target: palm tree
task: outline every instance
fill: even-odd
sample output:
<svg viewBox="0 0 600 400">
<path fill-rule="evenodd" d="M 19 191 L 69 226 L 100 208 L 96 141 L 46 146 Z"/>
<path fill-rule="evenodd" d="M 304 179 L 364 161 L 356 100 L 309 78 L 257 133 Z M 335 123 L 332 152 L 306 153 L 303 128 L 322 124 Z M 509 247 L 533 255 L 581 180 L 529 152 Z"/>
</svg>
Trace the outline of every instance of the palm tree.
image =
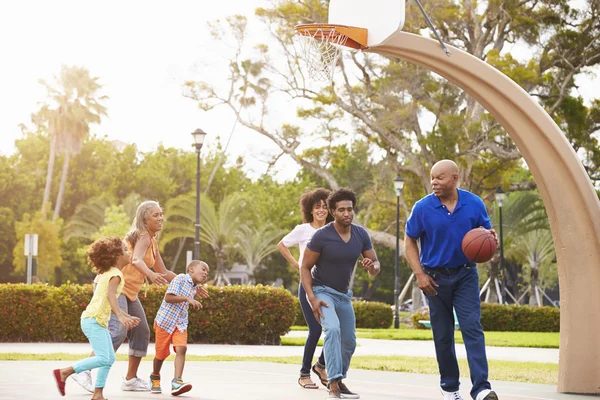
<svg viewBox="0 0 600 400">
<path fill-rule="evenodd" d="M 526 234 L 519 242 L 517 246 L 517 251 L 521 253 L 527 260 L 530 268 L 530 284 L 527 290 L 530 292 L 529 303 L 530 306 L 541 306 L 543 303 L 540 298 L 539 275 L 541 266 L 554 259 L 555 255 L 555 250 L 552 236 L 550 231 L 540 229 Z"/>
<path fill-rule="evenodd" d="M 245 203 L 244 196 L 238 193 L 227 195 L 220 204 L 217 212 L 214 204 L 207 196 L 201 195 L 200 220 L 200 240 L 208 244 L 215 251 L 216 262 L 215 285 L 230 284 L 225 272 L 225 252 L 232 244 L 240 227 L 239 218 L 240 210 Z M 166 218 L 168 222 L 165 227 L 161 240 L 162 248 L 172 240 L 184 238 L 195 238 L 195 194 L 185 194 L 170 200 L 166 203 Z"/>
<path fill-rule="evenodd" d="M 517 243 L 526 235 L 530 232 L 548 228 L 548 221 L 541 197 L 538 192 L 531 191 L 510 193 L 507 197 L 502 207 L 503 217 L 503 229 L 505 256 L 507 258 L 512 256 L 514 247 L 512 243 Z M 490 281 L 490 295 L 487 300 L 490 302 L 498 302 L 498 296 L 494 282 L 498 275 L 500 258 L 498 253 L 488 264 L 488 274 Z M 496 206 L 491 216 L 492 223 L 499 235 L 499 208 Z M 511 280 L 516 281 L 516 277 L 506 276 Z M 513 292 L 516 288 L 517 287 L 513 287 Z"/>
<path fill-rule="evenodd" d="M 106 196 L 91 197 L 88 201 L 77 206 L 74 213 L 65 226 L 63 236 L 66 243 L 72 238 L 91 239 L 93 235 L 97 232 L 104 223 L 106 209 L 111 205 L 111 200 Z"/>
<path fill-rule="evenodd" d="M 66 242 L 73 238 L 79 238 L 91 241 L 92 237 L 96 234 L 105 223 L 106 210 L 116 202 L 109 196 L 97 196 L 89 199 L 84 203 L 77 206 L 73 215 L 68 221 L 64 229 L 63 237 Z M 124 199 L 121 204 L 130 223 L 134 218 L 137 206 L 140 202 L 141 198 L 139 194 L 133 193 Z"/>
<path fill-rule="evenodd" d="M 99 123 L 102 116 L 106 114 L 106 108 L 98 102 L 104 100 L 107 96 L 99 96 L 98 91 L 103 87 L 97 82 L 98 78 L 91 78 L 87 69 L 80 67 L 71 67 L 63 66 L 60 75 L 56 77 L 55 87 L 41 79 L 40 83 L 47 88 L 49 104 L 44 105 L 40 110 L 40 115 L 48 121 L 50 140 L 50 154 L 44 198 L 44 205 L 49 199 L 54 159 L 57 152 L 64 154 L 64 158 L 60 185 L 54 212 L 54 219 L 58 218 L 62 204 L 68 174 L 70 159 L 73 154 L 77 154 L 81 149 L 82 143 L 89 134 L 89 125 L 95 123 Z"/>
<path fill-rule="evenodd" d="M 238 252 L 244 259 L 247 265 L 249 275 L 253 276 L 255 268 L 259 266 L 262 260 L 271 254 L 277 251 L 277 243 L 280 239 L 283 231 L 270 224 L 266 223 L 257 228 L 242 225 L 237 233 L 237 243 L 235 247 Z"/>
</svg>

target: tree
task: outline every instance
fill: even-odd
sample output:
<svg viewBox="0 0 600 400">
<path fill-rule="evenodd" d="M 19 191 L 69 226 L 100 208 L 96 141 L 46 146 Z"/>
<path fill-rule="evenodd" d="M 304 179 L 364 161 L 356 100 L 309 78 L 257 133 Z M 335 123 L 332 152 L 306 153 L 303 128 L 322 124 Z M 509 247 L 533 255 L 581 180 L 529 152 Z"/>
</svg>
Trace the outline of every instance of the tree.
<svg viewBox="0 0 600 400">
<path fill-rule="evenodd" d="M 106 108 L 99 102 L 108 98 L 97 94 L 102 87 L 98 82 L 98 78 L 92 78 L 87 69 L 80 67 L 71 67 L 63 66 L 53 85 L 41 79 L 40 83 L 46 87 L 48 94 L 48 103 L 42 106 L 34 120 L 47 122 L 48 131 L 50 136 L 50 155 L 43 204 L 48 201 L 55 155 L 58 151 L 64 155 L 63 165 L 60 184 L 54 211 L 54 219 L 58 218 L 63 200 L 71 156 L 78 153 L 81 149 L 82 143 L 89 134 L 90 124 L 99 123 L 102 116 L 106 114 Z"/>
<path fill-rule="evenodd" d="M 12 250 L 16 243 L 15 240 L 15 217 L 13 212 L 11 209 L 4 207 L 0 207 L 0 282 L 11 282 L 10 275 L 13 271 L 13 261 Z"/>
<path fill-rule="evenodd" d="M 249 276 L 253 276 L 256 268 L 260 266 L 261 262 L 268 256 L 278 250 L 276 245 L 281 238 L 282 234 L 281 230 L 276 228 L 267 222 L 257 227 L 250 227 L 246 225 L 240 226 L 236 235 L 237 241 L 235 248 L 245 260 Z"/>
<path fill-rule="evenodd" d="M 104 223 L 105 219 L 105 213 L 108 207 L 110 207 L 111 199 L 105 195 L 103 196 L 93 197 L 86 202 L 81 204 L 76 207 L 74 215 L 70 218 L 65 226 L 63 237 L 66 242 L 74 238 L 78 238 L 90 241 Z"/>
<path fill-rule="evenodd" d="M 225 272 L 227 268 L 225 264 L 226 256 L 226 250 L 232 248 L 236 233 L 241 226 L 239 215 L 246 202 L 245 197 L 238 193 L 233 193 L 225 197 L 219 204 L 218 211 L 213 202 L 207 196 L 201 195 L 200 208 L 200 240 L 208 244 L 214 252 L 216 261 L 215 280 L 215 285 L 230 284 Z M 169 222 L 165 226 L 163 235 L 161 239 L 161 247 L 173 240 L 183 238 L 195 238 L 195 217 L 196 205 L 195 194 L 186 194 L 168 201 L 166 205 L 166 217 Z"/>
<path fill-rule="evenodd" d="M 519 242 L 518 249 L 526 259 L 530 270 L 529 282 L 529 286 L 528 290 L 530 291 L 529 306 L 539 306 L 543 305 L 543 299 L 540 299 L 540 289 L 539 285 L 540 269 L 541 265 L 549 265 L 551 261 L 555 258 L 555 251 L 552 236 L 550 230 L 538 230 L 527 233 Z"/>
<path fill-rule="evenodd" d="M 502 208 L 503 222 L 502 226 L 505 257 L 505 268 L 502 272 L 506 280 L 506 285 L 509 291 L 516 297 L 521 288 L 519 284 L 522 279 L 522 267 L 523 261 L 521 257 L 522 252 L 518 247 L 528 236 L 532 232 L 543 230 L 549 230 L 549 223 L 540 194 L 536 191 L 528 191 L 524 192 L 513 192 L 508 194 Z M 493 282 L 499 276 L 500 250 L 499 247 L 497 253 L 487 265 L 487 277 Z M 499 220 L 499 208 L 496 204 L 493 208 L 490 216 L 492 225 L 500 235 Z M 488 302 L 498 302 L 498 297 L 495 286 L 490 284 L 491 295 Z"/>
<path fill-rule="evenodd" d="M 54 269 L 60 267 L 62 260 L 60 249 L 61 242 L 59 233 L 61 228 L 62 220 L 58 219 L 53 221 L 49 221 L 42 218 L 40 211 L 33 216 L 29 214 L 24 214 L 23 219 L 15 223 L 15 227 L 17 242 L 13 250 L 13 264 L 15 268 L 14 274 L 23 274 L 26 270 L 26 262 L 24 254 L 24 238 L 25 234 L 30 233 L 38 234 L 37 276 L 40 281 L 54 283 L 57 278 Z"/>
<path fill-rule="evenodd" d="M 429 170 L 435 161 L 444 158 L 456 159 L 461 168 L 461 187 L 486 196 L 501 182 L 515 191 L 536 187 L 530 177 L 522 181 L 511 181 L 511 177 L 521 175 L 521 157 L 519 151 L 498 123 L 472 98 L 452 85 L 420 67 L 401 61 L 370 54 L 347 53 L 339 63 L 341 72 L 334 85 L 317 88 L 308 84 L 299 66 L 303 61 L 293 42 L 295 23 L 326 22 L 326 1 L 299 2 L 282 0 L 269 9 L 259 9 L 255 12 L 273 36 L 273 46 L 246 42 L 246 18 L 239 16 L 229 17 L 223 25 L 211 25 L 213 37 L 235 45 L 229 65 L 229 86 L 225 91 L 205 82 L 187 82 L 186 96 L 196 99 L 205 111 L 224 104 L 232 110 L 241 124 L 270 139 L 279 147 L 281 154 L 290 157 L 306 170 L 320 177 L 333 189 L 340 186 L 331 163 L 334 145 L 349 135 L 342 122 L 349 118 L 352 124 L 352 137 L 362 137 L 368 144 L 368 154 L 381 153 L 389 168 L 408 177 L 420 195 L 430 193 Z M 577 12 L 564 0 L 544 4 L 531 0 L 502 4 L 491 2 L 482 7 L 444 0 L 427 6 L 444 40 L 494 65 L 531 93 L 547 93 L 549 113 L 556 113 L 567 97 L 559 93 L 573 89 L 573 77 L 598 62 L 598 50 L 597 5 L 589 3 L 582 12 Z M 310 121 L 311 132 L 288 123 L 277 126 L 270 125 L 268 115 L 283 99 L 297 109 L 299 118 Z M 521 63 L 502 51 L 506 44 L 519 41 L 529 46 L 532 54 L 541 54 Z M 423 20 L 414 7 L 408 9 L 405 30 L 416 32 L 423 28 Z M 370 230 L 373 242 L 395 248 L 395 239 L 385 232 Z M 425 125 L 423 116 L 435 121 L 431 127 Z M 574 44 L 583 52 L 569 51 Z M 594 142 L 586 142 L 593 149 Z"/>
</svg>

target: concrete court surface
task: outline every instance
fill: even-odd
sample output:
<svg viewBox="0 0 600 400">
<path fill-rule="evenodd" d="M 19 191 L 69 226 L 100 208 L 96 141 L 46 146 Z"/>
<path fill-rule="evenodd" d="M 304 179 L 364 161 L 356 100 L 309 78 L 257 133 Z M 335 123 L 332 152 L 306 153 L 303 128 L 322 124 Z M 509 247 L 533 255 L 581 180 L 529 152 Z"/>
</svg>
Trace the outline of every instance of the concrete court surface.
<svg viewBox="0 0 600 400">
<path fill-rule="evenodd" d="M 194 385 L 193 389 L 179 398 L 187 399 L 221 400 L 230 399 L 259 400 L 283 399 L 288 400 L 311 400 L 324 399 L 328 396 L 325 388 L 321 387 L 317 390 L 304 390 L 296 383 L 298 375 L 298 366 L 281 364 L 249 362 L 187 362 L 183 377 Z M 431 399 L 442 400 L 438 387 L 439 381 L 437 376 L 362 370 L 351 370 L 346 382 L 351 389 L 359 393 L 364 400 L 427 400 Z M 19 399 L 61 399 L 51 372 L 53 369 L 68 366 L 70 362 L 60 361 L 0 361 L 0 399 L 6 400 Z M 501 400 L 572 400 L 597 399 L 599 397 L 590 396 L 557 394 L 555 386 L 491 381 Z M 127 363 L 119 360 L 112 367 L 104 394 L 109 399 L 149 399 L 172 398 L 168 389 L 173 369 L 173 362 L 166 362 L 163 368 L 163 395 L 158 395 L 147 392 L 121 392 L 120 387 L 120 379 L 126 373 Z M 65 399 L 90 399 L 90 395 L 70 379 L 67 382 Z M 462 382 L 461 392 L 465 400 L 469 399 L 470 382 L 466 379 Z M 141 373 L 149 373 L 151 367 L 148 362 L 140 367 Z"/>
</svg>

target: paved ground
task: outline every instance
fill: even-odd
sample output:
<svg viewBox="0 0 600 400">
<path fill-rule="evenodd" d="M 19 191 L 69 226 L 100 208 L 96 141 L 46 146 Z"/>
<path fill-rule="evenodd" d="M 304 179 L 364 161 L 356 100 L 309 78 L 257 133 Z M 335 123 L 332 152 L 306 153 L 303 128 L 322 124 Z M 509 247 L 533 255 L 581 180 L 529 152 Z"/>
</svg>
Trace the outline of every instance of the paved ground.
<svg viewBox="0 0 600 400">
<path fill-rule="evenodd" d="M 297 385 L 298 367 L 293 365 L 245 362 L 187 362 L 184 377 L 194 385 L 194 389 L 184 398 L 213 400 L 222 399 L 267 400 L 272 399 L 309 400 L 326 398 L 327 392 L 323 387 L 318 390 L 304 390 Z M 347 383 L 354 390 L 360 393 L 362 399 L 373 400 L 419 400 L 440 399 L 438 376 L 362 370 L 351 370 Z M 56 399 L 60 398 L 51 374 L 52 369 L 67 366 L 69 362 L 53 361 L 0 361 L 0 399 Z M 435 357 L 432 341 L 400 341 L 365 339 L 358 338 L 358 346 L 355 355 L 399 355 Z M 200 355 L 263 356 L 299 356 L 302 348 L 298 346 L 248 346 L 189 344 L 188 354 Z M 500 382 L 492 382 L 502 400 L 581 400 L 595 397 L 557 394 L 555 386 Z M 32 353 L 37 354 L 62 352 L 76 354 L 87 354 L 90 350 L 89 343 L 0 343 L 0 353 Z M 558 349 L 509 348 L 487 347 L 489 359 L 558 363 Z M 155 399 L 171 395 L 167 392 L 161 396 L 120 391 L 120 380 L 126 370 L 127 362 L 116 362 L 110 374 L 105 395 L 110 399 Z M 67 385 L 67 399 L 89 399 L 90 395 L 70 380 Z M 164 389 L 166 390 L 171 377 L 172 363 L 167 363 L 164 368 Z M 462 393 L 465 399 L 469 399 L 470 384 L 468 380 L 463 382 Z M 464 346 L 457 345 L 458 358 L 466 358 Z M 148 362 L 140 368 L 141 375 L 151 372 Z M 295 332 L 287 334 L 293 337 L 306 336 L 307 332 Z M 127 354 L 128 348 L 125 343 L 117 353 Z M 153 354 L 154 347 L 151 343 L 148 353 Z"/>
<path fill-rule="evenodd" d="M 310 390 L 301 389 L 296 383 L 298 366 L 267 363 L 237 362 L 187 362 L 184 377 L 194 385 L 192 391 L 180 397 L 186 399 L 221 400 L 229 399 L 260 400 L 316 400 L 325 399 L 327 394 L 326 389 Z M 351 370 L 346 382 L 350 388 L 361 394 L 361 400 L 441 400 L 437 376 L 361 370 Z M 17 399 L 61 399 L 51 373 L 53 368 L 65 367 L 67 363 L 58 361 L 0 361 L 0 399 L 8 400 Z M 499 382 L 492 381 L 493 385 L 502 400 L 572 400 L 597 399 L 599 397 L 557 394 L 554 386 Z M 105 394 L 110 399 L 157 399 L 171 397 L 168 392 L 161 395 L 153 395 L 149 393 L 139 393 L 123 392 L 119 390 L 121 376 L 126 373 L 127 362 L 116 362 L 110 373 Z M 89 399 L 90 395 L 69 379 L 66 389 L 67 393 L 65 399 Z M 167 363 L 164 367 L 165 382 L 162 389 L 167 389 L 167 378 L 171 378 L 172 363 Z M 463 382 L 462 393 L 465 399 L 469 399 L 469 382 Z M 142 371 L 149 369 L 149 365 L 141 367 Z"/>
</svg>

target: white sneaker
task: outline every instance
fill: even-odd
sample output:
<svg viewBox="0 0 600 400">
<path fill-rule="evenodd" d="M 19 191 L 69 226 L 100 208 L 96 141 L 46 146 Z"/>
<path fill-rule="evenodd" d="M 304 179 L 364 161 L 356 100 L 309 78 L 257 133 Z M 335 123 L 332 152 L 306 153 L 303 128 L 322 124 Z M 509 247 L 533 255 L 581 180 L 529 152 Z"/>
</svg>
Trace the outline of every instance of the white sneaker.
<svg viewBox="0 0 600 400">
<path fill-rule="evenodd" d="M 442 398 L 445 400 L 464 400 L 460 394 L 460 392 L 459 391 L 451 392 L 447 392 L 443 390 L 441 390 L 442 393 L 444 397 Z"/>
<path fill-rule="evenodd" d="M 497 394 L 493 391 L 489 389 L 485 389 L 483 390 L 477 394 L 476 399 L 477 400 L 498 400 L 498 398 Z"/>
<path fill-rule="evenodd" d="M 129 380 L 123 379 L 121 387 L 122 392 L 123 391 L 150 391 L 150 387 L 148 383 L 148 382 L 142 380 L 137 377 L 136 377 Z"/>
<path fill-rule="evenodd" d="M 71 375 L 72 379 L 88 392 L 93 393 L 94 389 L 92 381 L 91 371 L 87 370 L 89 371 L 84 371 L 80 373 Z"/>
</svg>

